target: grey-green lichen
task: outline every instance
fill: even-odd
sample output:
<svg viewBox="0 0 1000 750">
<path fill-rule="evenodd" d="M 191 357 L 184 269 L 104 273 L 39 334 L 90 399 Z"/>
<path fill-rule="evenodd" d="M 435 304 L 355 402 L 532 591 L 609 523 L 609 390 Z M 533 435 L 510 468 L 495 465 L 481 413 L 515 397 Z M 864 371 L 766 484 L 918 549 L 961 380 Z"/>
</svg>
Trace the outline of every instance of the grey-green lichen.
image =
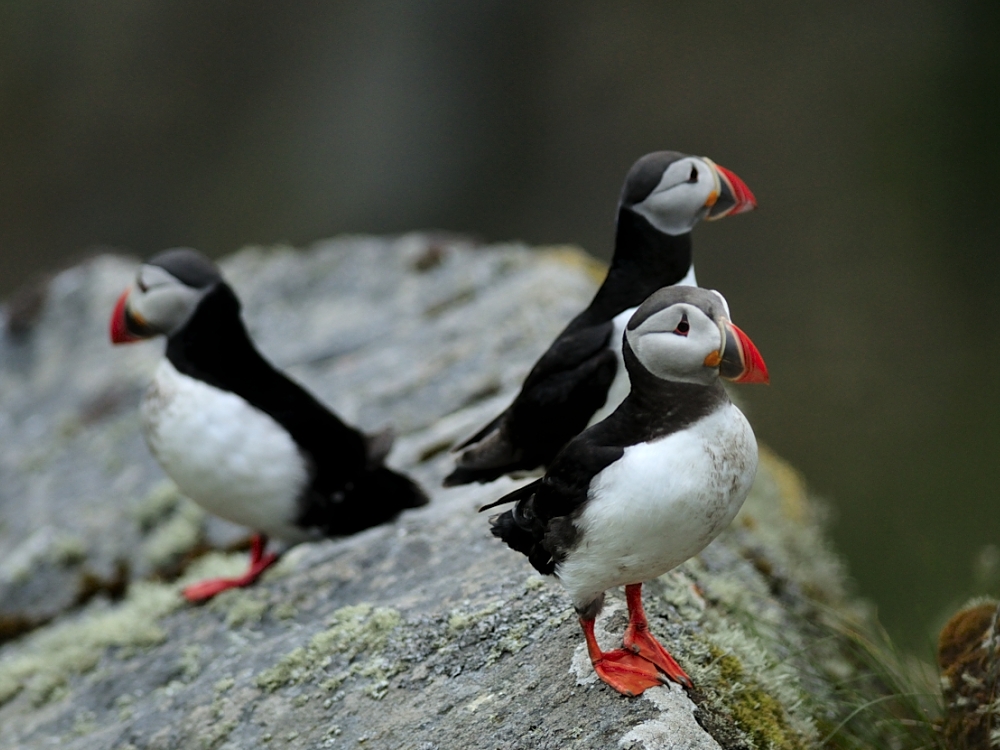
<svg viewBox="0 0 1000 750">
<path fill-rule="evenodd" d="M 822 619 L 815 608 L 805 607 L 796 612 L 777 602 L 782 576 L 824 602 L 840 602 L 842 595 L 842 572 L 835 556 L 828 551 L 802 481 L 788 465 L 763 448 L 758 478 L 743 510 L 729 531 L 730 549 L 741 550 L 758 575 L 734 575 L 730 567 L 738 560 L 712 566 L 698 556 L 660 579 L 666 600 L 684 623 L 684 629 L 675 635 L 680 659 L 700 690 L 702 705 L 716 715 L 727 719 L 753 747 L 795 750 L 812 746 L 819 740 L 818 721 L 827 719 L 821 710 L 822 696 L 813 694 L 821 683 L 827 685 L 852 674 L 852 668 L 838 652 L 834 636 L 827 631 L 825 639 L 807 631 Z"/>
<path fill-rule="evenodd" d="M 188 681 L 193 680 L 201 672 L 203 660 L 202 650 L 201 646 L 194 644 L 184 646 L 178 664 L 182 677 Z"/>
<path fill-rule="evenodd" d="M 142 498 L 133 501 L 129 506 L 129 515 L 143 533 L 147 533 L 169 516 L 170 516 L 181 501 L 182 496 L 174 483 L 168 480 L 162 480 L 154 485 Z"/>
<path fill-rule="evenodd" d="M 260 622 L 270 606 L 265 594 L 257 591 L 244 589 L 231 589 L 216 596 L 209 605 L 211 609 L 225 614 L 226 624 L 230 627 L 237 627 L 246 624 L 255 624 Z"/>
<path fill-rule="evenodd" d="M 18 652 L 0 662 L 0 705 L 25 689 L 35 704 L 41 704 L 54 697 L 70 676 L 88 671 L 95 667 L 108 647 L 143 647 L 161 643 L 166 637 L 164 631 L 155 623 L 159 618 L 183 604 L 175 588 L 140 582 L 133 585 L 124 601 L 116 605 L 99 603 L 78 617 L 32 634 Z"/>
<path fill-rule="evenodd" d="M 179 498 L 176 505 L 167 517 L 153 529 L 143 543 L 142 556 L 151 569 L 157 570 L 176 562 L 182 555 L 196 547 L 202 537 L 206 512 L 187 498 Z"/>
<path fill-rule="evenodd" d="M 174 584 L 136 582 L 131 585 L 124 600 L 117 603 L 96 600 L 77 616 L 28 635 L 18 650 L 0 661 L 0 706 L 24 690 L 38 706 L 58 696 L 69 678 L 93 670 L 109 647 L 117 647 L 119 655 L 126 658 L 141 649 L 162 643 L 167 637 L 157 620 L 185 604 L 179 592 L 183 586 L 202 578 L 218 575 L 232 575 L 242 568 L 242 556 L 214 553 L 201 558 L 193 564 L 183 578 Z"/>
<path fill-rule="evenodd" d="M 288 685 L 310 682 L 325 677 L 321 687 L 332 691 L 351 676 L 358 675 L 373 678 L 376 686 L 387 681 L 400 667 L 380 657 L 389 637 L 402 621 L 400 613 L 392 608 L 373 608 L 369 603 L 342 607 L 333 613 L 329 627 L 313 636 L 307 645 L 293 650 L 272 667 L 256 677 L 257 686 L 269 692 Z M 338 664 L 346 662 L 346 667 L 332 674 L 327 670 L 337 659 Z M 381 697 L 377 687 L 372 697 Z"/>
</svg>

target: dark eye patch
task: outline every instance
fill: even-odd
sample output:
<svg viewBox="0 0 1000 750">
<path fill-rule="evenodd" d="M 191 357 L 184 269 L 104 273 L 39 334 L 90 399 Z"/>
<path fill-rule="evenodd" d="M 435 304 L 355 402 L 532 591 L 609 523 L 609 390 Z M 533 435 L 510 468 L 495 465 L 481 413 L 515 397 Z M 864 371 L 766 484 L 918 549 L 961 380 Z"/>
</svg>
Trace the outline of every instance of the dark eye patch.
<svg viewBox="0 0 1000 750">
<path fill-rule="evenodd" d="M 690 329 L 690 325 L 686 314 L 682 314 L 681 320 L 676 327 L 673 332 L 678 335 L 683 336 L 688 336 Z"/>
<path fill-rule="evenodd" d="M 690 183 L 697 183 L 699 175 L 698 170 L 696 166 L 692 165 L 691 170 L 689 177 L 687 181 Z"/>
</svg>

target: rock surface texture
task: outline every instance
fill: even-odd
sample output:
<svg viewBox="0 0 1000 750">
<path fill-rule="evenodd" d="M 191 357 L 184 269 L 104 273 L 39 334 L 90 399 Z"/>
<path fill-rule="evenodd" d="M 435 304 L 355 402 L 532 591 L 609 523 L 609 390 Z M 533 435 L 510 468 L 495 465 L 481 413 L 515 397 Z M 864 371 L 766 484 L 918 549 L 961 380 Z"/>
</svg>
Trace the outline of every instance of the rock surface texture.
<svg viewBox="0 0 1000 750">
<path fill-rule="evenodd" d="M 348 419 L 371 431 L 392 424 L 399 435 L 389 463 L 414 475 L 432 495 L 432 504 L 358 536 L 298 546 L 254 588 L 223 594 L 207 606 L 189 607 L 178 594 L 184 581 L 245 567 L 245 552 L 232 551 L 248 532 L 210 518 L 175 492 L 146 450 L 138 428 L 137 403 L 162 350 L 162 342 L 112 349 L 105 330 L 114 299 L 134 275 L 136 260 L 103 256 L 51 278 L 39 307 L 7 305 L 7 332 L 0 344 L 0 682 L 0 747 L 81 749 L 455 748 L 804 748 L 814 746 L 839 720 L 831 695 L 853 669 L 824 625 L 824 613 L 848 607 L 837 560 L 828 550 L 814 510 L 796 473 L 765 450 L 755 488 L 737 520 L 706 552 L 646 587 L 652 628 L 698 685 L 687 694 L 677 686 L 652 689 L 639 699 L 625 699 L 595 680 L 576 620 L 560 587 L 535 575 L 524 559 L 492 538 L 478 507 L 517 486 L 513 480 L 443 491 L 439 482 L 452 466 L 447 447 L 505 406 L 536 357 L 593 292 L 603 271 L 576 250 L 472 246 L 455 239 L 410 235 L 398 238 L 344 238 L 321 243 L 306 251 L 246 249 L 220 264 L 244 303 L 244 316 L 262 351 Z M 597 631 L 609 648 L 625 623 L 622 592 L 612 592 Z"/>
</svg>

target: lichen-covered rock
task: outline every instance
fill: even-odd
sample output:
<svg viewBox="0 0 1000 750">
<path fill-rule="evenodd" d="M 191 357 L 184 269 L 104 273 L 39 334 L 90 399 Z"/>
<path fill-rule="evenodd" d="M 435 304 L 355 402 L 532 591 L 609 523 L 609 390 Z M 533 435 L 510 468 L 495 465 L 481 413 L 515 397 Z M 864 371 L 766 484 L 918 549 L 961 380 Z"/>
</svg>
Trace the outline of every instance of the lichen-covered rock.
<svg viewBox="0 0 1000 750">
<path fill-rule="evenodd" d="M 601 272 L 581 254 L 567 249 L 475 248 L 459 240 L 412 235 L 394 239 L 348 238 L 321 243 L 308 251 L 249 249 L 223 261 L 222 268 L 245 303 L 245 318 L 264 353 L 351 420 L 372 431 L 392 423 L 400 435 L 389 462 L 412 473 L 432 493 L 431 505 L 353 537 L 297 546 L 253 588 L 225 593 L 204 607 L 186 606 L 178 592 L 186 581 L 242 569 L 244 554 L 225 551 L 246 532 L 209 518 L 175 491 L 149 457 L 138 431 L 136 404 L 162 349 L 155 344 L 110 350 L 105 325 L 115 297 L 134 274 L 134 261 L 103 256 L 53 278 L 38 316 L 0 342 L 0 629 L 0 637 L 47 623 L 0 646 L 0 748 L 258 748 L 803 748 L 815 746 L 843 718 L 836 685 L 853 679 L 855 667 L 826 623 L 830 612 L 846 612 L 843 577 L 797 474 L 765 449 L 755 488 L 734 525 L 702 554 L 648 586 L 646 601 L 653 629 L 697 684 L 688 694 L 676 686 L 648 690 L 641 699 L 627 700 L 595 680 L 570 603 L 557 585 L 535 575 L 523 559 L 493 539 L 477 507 L 516 487 L 513 480 L 446 490 L 438 488 L 450 465 L 448 446 L 503 407 L 546 344 L 591 295 Z M 624 627 L 624 603 L 612 592 L 597 629 L 607 646 Z"/>
</svg>

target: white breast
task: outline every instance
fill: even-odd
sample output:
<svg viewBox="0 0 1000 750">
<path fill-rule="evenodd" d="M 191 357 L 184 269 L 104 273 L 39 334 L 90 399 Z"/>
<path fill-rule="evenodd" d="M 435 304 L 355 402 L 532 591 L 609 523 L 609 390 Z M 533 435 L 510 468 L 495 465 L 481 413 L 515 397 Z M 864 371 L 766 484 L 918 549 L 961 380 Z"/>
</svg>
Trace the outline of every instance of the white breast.
<svg viewBox="0 0 1000 750">
<path fill-rule="evenodd" d="M 632 307 L 618 314 L 613 320 L 614 329 L 608 344 L 616 356 L 617 364 L 616 375 L 609 389 L 605 404 L 594 414 L 588 423 L 588 427 L 600 422 L 616 410 L 630 392 L 630 383 L 624 363 L 622 349 L 624 332 L 628 322 L 638 307 Z M 697 286 L 693 263 L 684 278 L 677 282 L 676 286 Z"/>
<path fill-rule="evenodd" d="M 577 523 L 580 532 L 579 543 L 556 571 L 579 607 L 585 605 L 607 588 L 651 579 L 663 574 L 699 552 L 731 522 L 747 496 L 757 468 L 757 444 L 751 428 L 742 413 L 731 403 L 691 426 L 654 442 L 626 447 L 623 457 L 602 471 L 591 483 L 587 504 Z"/>
<path fill-rule="evenodd" d="M 150 449 L 162 467 L 183 493 L 212 513 L 234 522 L 288 541 L 301 541 L 309 535 L 292 524 L 296 514 L 296 501 L 309 479 L 306 463 L 291 436 L 273 419 L 238 396 L 178 372 L 168 360 L 163 360 L 140 406 L 143 431 Z"/>
<path fill-rule="evenodd" d="M 608 344 L 616 356 L 617 366 L 615 377 L 609 389 L 605 403 L 592 417 L 588 423 L 588 427 L 601 421 L 614 412 L 630 392 L 630 383 L 627 371 L 625 367 L 622 350 L 625 327 L 638 307 L 634 307 L 624 311 L 616 316 L 613 320 L 614 329 Z"/>
</svg>

